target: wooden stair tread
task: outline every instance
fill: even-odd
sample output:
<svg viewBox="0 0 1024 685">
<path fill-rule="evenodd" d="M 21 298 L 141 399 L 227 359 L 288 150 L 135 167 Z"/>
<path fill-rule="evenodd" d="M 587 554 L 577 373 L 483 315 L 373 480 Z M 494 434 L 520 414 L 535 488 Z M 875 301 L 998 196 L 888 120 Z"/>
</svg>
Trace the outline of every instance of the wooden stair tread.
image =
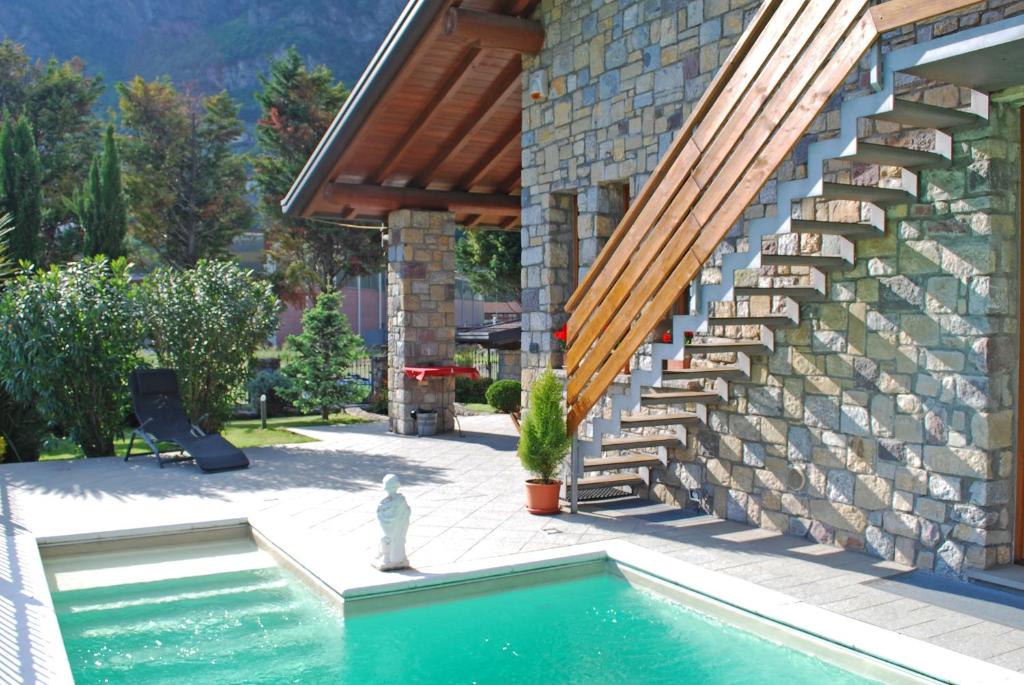
<svg viewBox="0 0 1024 685">
<path fill-rule="evenodd" d="M 853 262 L 841 256 L 811 255 L 791 255 L 763 254 L 760 259 L 763 266 L 803 266 L 816 268 L 825 271 L 831 271 L 851 269 L 855 266 Z"/>
<path fill-rule="evenodd" d="M 892 110 L 872 115 L 873 118 L 913 127 L 941 129 L 965 126 L 979 125 L 984 122 L 984 118 L 975 113 L 900 99 L 894 97 Z"/>
<path fill-rule="evenodd" d="M 611 474 L 592 476 L 584 476 L 577 481 L 577 487 L 580 489 L 586 489 L 612 487 L 639 486 L 645 485 L 642 477 L 637 474 L 629 473 L 622 473 L 620 474 Z"/>
<path fill-rule="evenodd" d="M 839 235 L 849 238 L 880 237 L 885 233 L 882 229 L 872 224 L 856 222 L 822 221 L 796 219 L 790 221 L 790 230 L 795 233 L 809 233 L 827 235 Z"/>
<path fill-rule="evenodd" d="M 919 168 L 943 166 L 947 165 L 950 160 L 941 154 L 922 150 L 858 141 L 856 152 L 850 155 L 843 156 L 842 159 L 863 163 L 908 168 Z"/>
<path fill-rule="evenodd" d="M 606 438 L 602 441 L 601 446 L 602 450 L 607 451 L 630 449 L 635 449 L 643 447 L 673 447 L 680 446 L 681 442 L 677 436 L 669 435 L 639 435 L 635 436 L 631 436 L 611 438 Z"/>
<path fill-rule="evenodd" d="M 656 466 L 661 465 L 661 462 L 656 456 L 634 453 L 598 458 L 592 458 L 584 459 L 584 471 L 600 471 L 613 470 L 625 468 L 635 468 Z"/>
<path fill-rule="evenodd" d="M 916 201 L 915 196 L 903 189 L 824 182 L 821 198 L 833 200 L 846 200 L 872 203 L 880 206 L 911 203 Z"/>
<path fill-rule="evenodd" d="M 647 415 L 636 415 L 622 416 L 620 419 L 620 425 L 624 428 L 631 428 L 676 425 L 692 425 L 701 423 L 701 419 L 697 414 L 690 412 L 668 412 L 670 413 Z"/>
</svg>

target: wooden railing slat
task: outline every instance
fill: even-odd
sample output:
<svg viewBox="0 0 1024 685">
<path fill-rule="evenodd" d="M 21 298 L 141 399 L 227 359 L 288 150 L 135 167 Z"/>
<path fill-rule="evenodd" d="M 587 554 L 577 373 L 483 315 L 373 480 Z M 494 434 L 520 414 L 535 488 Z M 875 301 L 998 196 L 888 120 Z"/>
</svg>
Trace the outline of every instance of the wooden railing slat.
<svg viewBox="0 0 1024 685">
<path fill-rule="evenodd" d="M 676 196 L 669 212 L 662 216 L 630 264 L 583 326 L 586 335 L 580 335 L 580 343 L 592 335 L 595 339 L 592 350 L 586 344 L 570 346 L 565 367 L 570 375 L 566 400 L 572 404 L 587 379 L 619 340 L 610 330 L 610 323 L 617 319 L 632 321 L 643 305 L 663 285 L 659 275 L 672 269 L 694 238 L 680 239 L 679 225 L 689 212 L 700 206 L 697 219 L 703 219 L 725 201 L 732 184 L 716 184 L 705 189 L 702 196 Z M 736 143 L 752 121 L 771 126 L 761 133 L 766 137 L 779 119 L 793 103 L 815 72 L 807 69 L 790 69 L 802 56 L 807 46 L 809 58 L 833 50 L 836 34 L 844 34 L 867 0 L 843 0 L 830 16 L 823 30 L 815 32 L 825 11 L 808 11 L 791 26 L 792 31 L 780 36 L 780 40 L 790 39 L 799 49 L 791 48 L 760 74 L 740 104 L 740 112 L 729 118 L 729 126 L 719 130 L 717 137 L 709 141 L 715 153 L 705 152 L 701 162 L 720 170 L 731 159 L 744 166 L 756 155 L 757 147 Z M 773 110 L 758 117 L 767 98 L 775 104 Z M 787 85 L 778 88 L 778 79 L 785 75 Z M 732 183 L 738 182 L 739 171 L 733 171 Z M 619 324 L 620 335 L 625 333 Z"/>
<path fill-rule="evenodd" d="M 870 12 L 876 30 L 881 33 L 939 15 L 981 3 L 976 0 L 892 0 L 871 8 Z"/>
<path fill-rule="evenodd" d="M 566 311 L 573 312 L 585 294 L 590 291 L 597 278 L 597 274 L 603 271 L 606 262 L 622 239 L 626 236 L 641 210 L 661 187 L 665 177 L 677 157 L 689 141 L 693 130 L 690 124 L 700 121 L 713 106 L 735 70 L 751 48 L 758 43 L 761 32 L 783 0 L 766 0 L 761 6 L 698 102 L 688 119 L 688 125 L 684 125 L 635 198 L 633 203 L 582 281 L 566 303 Z"/>
</svg>

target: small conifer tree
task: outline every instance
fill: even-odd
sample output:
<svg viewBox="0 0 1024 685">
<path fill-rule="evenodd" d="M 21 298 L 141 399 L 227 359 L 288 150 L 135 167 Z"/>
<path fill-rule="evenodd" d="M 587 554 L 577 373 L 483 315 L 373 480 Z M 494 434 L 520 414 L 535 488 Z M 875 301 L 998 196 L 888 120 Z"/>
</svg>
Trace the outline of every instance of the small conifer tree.
<svg viewBox="0 0 1024 685">
<path fill-rule="evenodd" d="M 303 314 L 303 333 L 289 337 L 286 344 L 287 356 L 283 372 L 293 383 L 285 392 L 289 399 L 303 412 L 318 410 L 322 419 L 327 421 L 331 410 L 362 399 L 363 389 L 359 384 L 344 381 L 344 376 L 353 363 L 365 352 L 362 338 L 353 333 L 346 316 L 340 311 L 342 300 L 337 293 L 321 293 L 313 307 Z"/>
<path fill-rule="evenodd" d="M 111 259 L 126 255 L 127 213 L 121 175 L 120 161 L 114 135 L 114 129 L 111 124 L 106 130 L 102 158 L 93 158 L 84 192 L 77 198 L 76 209 L 81 224 L 85 232 L 84 251 L 85 256 L 104 255 Z"/>
<path fill-rule="evenodd" d="M 571 438 L 567 432 L 562 406 L 562 386 L 549 367 L 536 379 L 530 389 L 529 407 L 521 425 L 521 434 L 518 451 L 522 464 L 544 483 L 553 483 L 563 459 L 571 447 Z"/>
<path fill-rule="evenodd" d="M 31 125 L 25 115 L 14 120 L 9 112 L 5 111 L 3 125 L 0 131 L 0 202 L 13 219 L 14 227 L 7 239 L 11 257 L 16 261 L 25 260 L 35 263 L 42 259 L 42 166 Z"/>
</svg>

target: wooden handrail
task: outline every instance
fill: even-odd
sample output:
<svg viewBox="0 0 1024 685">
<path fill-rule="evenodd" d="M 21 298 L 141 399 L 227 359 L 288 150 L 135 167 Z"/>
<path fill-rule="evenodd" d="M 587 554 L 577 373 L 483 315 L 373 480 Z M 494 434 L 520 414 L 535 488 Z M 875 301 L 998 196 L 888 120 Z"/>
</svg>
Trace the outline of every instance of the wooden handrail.
<svg viewBox="0 0 1024 685">
<path fill-rule="evenodd" d="M 567 369 L 568 428 L 573 432 L 652 329 L 662 319 L 762 187 L 773 174 L 880 32 L 974 4 L 977 0 L 894 0 L 868 9 L 866 0 L 767 0 L 713 83 L 713 96 L 702 98 L 632 207 L 569 302 Z"/>
</svg>

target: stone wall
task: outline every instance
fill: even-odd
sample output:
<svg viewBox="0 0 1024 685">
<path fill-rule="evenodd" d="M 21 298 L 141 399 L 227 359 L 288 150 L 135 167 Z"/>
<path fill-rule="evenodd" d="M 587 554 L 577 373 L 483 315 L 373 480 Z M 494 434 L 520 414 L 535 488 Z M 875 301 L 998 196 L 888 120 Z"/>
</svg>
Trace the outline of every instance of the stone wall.
<svg viewBox="0 0 1024 685">
<path fill-rule="evenodd" d="M 392 431 L 402 434 L 414 434 L 418 430 L 410 412 L 422 409 L 438 411 L 438 432 L 448 432 L 454 429 L 454 377 L 434 378 L 419 382 L 406 375 L 403 370 L 406 366 L 454 365 L 456 323 L 454 306 L 455 284 L 455 224 L 451 213 L 399 210 L 388 215 L 388 360 L 389 426 Z"/>
<path fill-rule="evenodd" d="M 1019 159 L 1015 109 L 996 107 L 991 125 L 957 134 L 953 168 L 922 173 L 922 202 L 890 214 L 886 238 L 858 244 L 856 268 L 832 278 L 827 302 L 801 308 L 802 326 L 779 335 L 773 356 L 754 365 L 750 384 L 734 384 L 734 401 L 712 413 L 711 429 L 700 433 L 657 478 L 651 494 L 671 502 L 686 503 L 684 487 L 703 487 L 713 495 L 714 511 L 723 516 L 953 573 L 1009 560 L 1014 368 L 1017 351 L 1017 179 Z M 523 104 L 524 384 L 547 362 L 561 359 L 550 333 L 564 322 L 565 274 L 569 264 L 561 197 L 577 197 L 581 274 L 622 213 L 607 190 L 627 184 L 635 196 L 759 4 L 756 0 L 618 1 L 543 0 L 536 15 L 546 26 L 546 47 L 538 57 L 524 59 L 525 78 L 543 68 L 549 77 L 549 98 Z M 994 0 L 968 11 L 886 34 L 883 51 L 1023 12 L 1024 3 Z M 744 216 L 747 220 L 772 212 L 776 182 L 805 176 L 807 144 L 837 131 L 841 98 L 836 97 Z M 742 220 L 701 275 L 704 284 L 717 281 L 721 254 L 746 247 Z M 952 87 L 934 87 L 914 94 L 925 102 L 954 107 L 965 94 Z M 851 74 L 843 93 L 850 98 L 867 90 L 867 71 Z M 821 243 L 778 244 L 780 250 L 815 250 Z M 746 311 L 768 310 L 773 303 L 747 302 Z M 835 168 L 832 179 L 850 180 L 850 169 Z"/>
</svg>

